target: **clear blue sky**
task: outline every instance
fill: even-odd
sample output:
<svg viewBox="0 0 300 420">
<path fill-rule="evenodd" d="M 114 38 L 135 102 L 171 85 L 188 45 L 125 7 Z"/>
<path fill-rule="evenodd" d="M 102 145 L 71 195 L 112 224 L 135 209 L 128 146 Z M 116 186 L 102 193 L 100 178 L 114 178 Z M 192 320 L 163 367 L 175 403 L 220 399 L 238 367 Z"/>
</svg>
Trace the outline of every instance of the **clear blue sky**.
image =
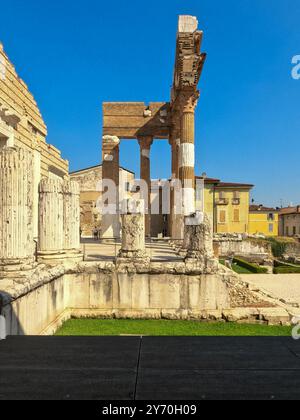
<svg viewBox="0 0 300 420">
<path fill-rule="evenodd" d="M 60 148 L 64 156 L 70 160 L 71 171 L 100 163 L 101 115 L 101 102 L 106 101 L 168 101 L 173 70 L 177 17 L 180 13 L 196 15 L 204 32 L 203 50 L 207 52 L 208 57 L 200 84 L 201 97 L 197 111 L 197 172 L 228 181 L 252 183 L 256 185 L 253 195 L 257 202 L 274 205 L 300 202 L 299 182 L 300 178 L 300 81 L 291 79 L 292 57 L 300 53 L 300 0 L 153 0 L 149 2 L 134 0 L 84 0 L 52 0 L 12 0 L 1 3 L 0 39 L 19 74 L 27 83 L 34 94 L 48 127 L 49 134 L 48 141 Z M 152 177 L 170 177 L 170 150 L 167 141 L 157 141 L 152 150 Z M 139 154 L 136 142 L 122 143 L 121 164 L 139 173 Z"/>
</svg>

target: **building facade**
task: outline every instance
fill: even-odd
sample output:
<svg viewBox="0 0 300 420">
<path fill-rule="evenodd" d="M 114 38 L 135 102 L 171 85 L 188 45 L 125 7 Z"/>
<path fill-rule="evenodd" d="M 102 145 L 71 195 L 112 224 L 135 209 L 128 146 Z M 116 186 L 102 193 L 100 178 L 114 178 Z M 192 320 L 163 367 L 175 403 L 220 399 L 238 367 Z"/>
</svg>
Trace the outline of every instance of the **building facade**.
<svg viewBox="0 0 300 420">
<path fill-rule="evenodd" d="M 101 164 L 97 166 L 88 168 L 77 171 L 70 174 L 71 180 L 78 182 L 80 189 L 80 193 L 81 229 L 82 237 L 89 237 L 93 236 L 95 231 L 101 233 L 102 225 L 102 219 L 101 208 L 99 211 L 99 204 L 102 197 L 101 190 L 102 172 L 103 168 Z M 135 178 L 134 173 L 123 168 L 119 168 L 119 173 L 120 185 L 124 185 L 124 190 L 126 194 L 127 198 L 129 198 L 131 194 L 130 192 L 134 185 L 134 180 Z"/>
<path fill-rule="evenodd" d="M 205 178 L 204 181 L 204 210 L 210 218 L 215 233 L 222 234 L 232 234 L 237 233 L 239 234 L 248 233 L 249 227 L 249 213 L 250 193 L 253 187 L 251 184 L 233 183 L 224 183 L 217 179 Z M 201 207 L 197 202 L 196 207 L 201 208 Z M 199 180 L 204 179 L 201 177 L 197 177 Z"/>
<path fill-rule="evenodd" d="M 298 235 L 300 236 L 300 206 L 295 206 L 297 207 L 292 207 L 284 208 L 280 209 L 279 218 L 279 232 L 280 236 L 293 237 L 294 237 Z"/>
<path fill-rule="evenodd" d="M 254 235 L 262 235 L 271 237 L 275 237 L 279 235 L 279 209 L 265 207 L 262 205 L 251 205 L 249 213 L 249 234 Z"/>
</svg>

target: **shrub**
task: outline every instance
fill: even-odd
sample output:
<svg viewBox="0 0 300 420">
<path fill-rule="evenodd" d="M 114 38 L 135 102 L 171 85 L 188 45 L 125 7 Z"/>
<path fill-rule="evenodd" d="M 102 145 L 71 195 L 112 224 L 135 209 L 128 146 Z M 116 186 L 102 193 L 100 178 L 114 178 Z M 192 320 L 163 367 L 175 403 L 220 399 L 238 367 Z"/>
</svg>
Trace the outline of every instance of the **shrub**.
<svg viewBox="0 0 300 420">
<path fill-rule="evenodd" d="M 286 253 L 287 243 L 288 242 L 283 242 L 278 240 L 274 238 L 270 238 L 269 240 L 271 243 L 272 249 L 272 253 L 274 257 L 278 258 L 282 258 L 282 256 Z"/>
<path fill-rule="evenodd" d="M 255 264 L 253 264 L 239 258 L 234 258 L 234 260 L 233 262 L 246 269 L 253 273 L 262 274 L 266 274 L 268 273 L 268 269 L 265 267 L 259 266 Z"/>
</svg>

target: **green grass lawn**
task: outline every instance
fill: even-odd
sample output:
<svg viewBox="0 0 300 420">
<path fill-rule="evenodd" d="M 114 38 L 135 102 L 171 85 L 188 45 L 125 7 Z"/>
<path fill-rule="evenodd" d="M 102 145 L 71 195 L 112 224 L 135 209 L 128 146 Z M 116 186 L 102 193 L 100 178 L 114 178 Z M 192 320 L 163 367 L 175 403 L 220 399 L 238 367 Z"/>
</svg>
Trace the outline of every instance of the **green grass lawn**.
<svg viewBox="0 0 300 420">
<path fill-rule="evenodd" d="M 275 327 L 264 325 L 241 324 L 231 323 L 210 323 L 186 321 L 148 320 L 110 320 L 88 319 L 73 319 L 66 322 L 56 334 L 58 336 L 109 336 L 132 335 L 159 336 L 291 336 L 291 327 Z"/>
</svg>

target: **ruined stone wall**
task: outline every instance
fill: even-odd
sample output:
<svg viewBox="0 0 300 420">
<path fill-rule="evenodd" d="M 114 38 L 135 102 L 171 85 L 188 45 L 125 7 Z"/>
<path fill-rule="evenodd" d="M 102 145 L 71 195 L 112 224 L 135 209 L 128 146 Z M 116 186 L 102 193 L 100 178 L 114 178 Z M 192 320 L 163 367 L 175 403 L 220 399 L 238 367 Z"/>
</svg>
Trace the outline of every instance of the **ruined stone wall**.
<svg viewBox="0 0 300 420">
<path fill-rule="evenodd" d="M 33 225 L 34 237 L 38 236 L 38 186 L 40 181 L 43 177 L 62 178 L 68 176 L 68 161 L 62 159 L 61 155 L 59 150 L 46 142 L 47 129 L 36 102 L 33 96 L 29 91 L 27 85 L 18 76 L 13 65 L 5 53 L 0 42 L 0 153 L 4 146 L 15 147 L 19 147 L 31 152 L 33 156 L 33 164 L 32 162 L 33 174 Z"/>
<path fill-rule="evenodd" d="M 47 129 L 36 102 L 33 96 L 29 91 L 27 85 L 18 76 L 13 65 L 5 53 L 2 44 L 0 44 L 1 73 L 0 82 L 0 127 L 6 122 L 6 118 L 1 118 L 1 109 L 7 109 L 7 113 L 15 113 L 20 120 L 15 126 L 11 120 L 14 133 L 14 139 L 15 145 L 27 148 L 33 151 L 38 151 L 41 156 L 41 177 L 49 176 L 49 171 L 57 172 L 62 175 L 68 175 L 68 162 L 62 159 L 59 150 L 53 146 L 46 143 Z"/>
<path fill-rule="evenodd" d="M 256 259 L 259 258 L 262 260 L 268 258 L 272 256 L 271 244 L 261 242 L 253 241 L 250 239 L 226 238 L 219 238 L 214 240 L 214 244 L 217 246 L 220 257 L 225 257 L 236 256 Z"/>
</svg>

